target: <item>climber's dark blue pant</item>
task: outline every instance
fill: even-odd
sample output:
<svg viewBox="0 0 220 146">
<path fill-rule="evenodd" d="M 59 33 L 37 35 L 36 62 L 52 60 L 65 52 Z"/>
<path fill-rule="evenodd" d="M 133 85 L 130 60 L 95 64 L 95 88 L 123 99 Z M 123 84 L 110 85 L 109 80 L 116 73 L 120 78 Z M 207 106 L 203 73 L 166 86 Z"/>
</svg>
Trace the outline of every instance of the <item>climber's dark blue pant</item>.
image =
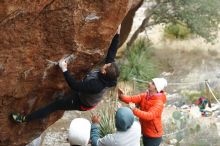
<svg viewBox="0 0 220 146">
<path fill-rule="evenodd" d="M 31 113 L 26 116 L 26 121 L 28 122 L 37 119 L 41 119 L 58 110 L 73 110 L 84 111 L 92 109 L 94 107 L 88 107 L 84 105 L 82 105 L 78 95 L 75 93 L 71 93 L 61 99 L 57 99 L 48 105 L 38 110 Z"/>
<path fill-rule="evenodd" d="M 159 146 L 162 141 L 162 137 L 156 138 L 152 138 L 144 136 L 143 137 L 143 142 L 144 146 Z"/>
</svg>

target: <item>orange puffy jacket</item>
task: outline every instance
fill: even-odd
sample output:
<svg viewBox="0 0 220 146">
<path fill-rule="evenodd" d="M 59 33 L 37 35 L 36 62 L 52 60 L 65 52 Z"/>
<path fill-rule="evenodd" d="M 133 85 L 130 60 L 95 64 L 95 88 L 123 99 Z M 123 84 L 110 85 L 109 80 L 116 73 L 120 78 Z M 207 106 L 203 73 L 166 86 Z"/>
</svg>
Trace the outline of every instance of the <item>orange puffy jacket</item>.
<svg viewBox="0 0 220 146">
<path fill-rule="evenodd" d="M 133 114 L 140 118 L 139 119 L 141 124 L 142 130 L 142 134 L 145 136 L 154 138 L 161 137 L 163 133 L 162 121 L 161 120 L 162 113 L 164 106 L 165 101 L 166 103 L 166 97 L 164 93 L 162 92 L 152 96 L 150 96 L 148 92 L 147 92 L 134 96 L 122 96 L 121 100 L 126 103 L 133 102 L 131 103 L 139 104 L 140 108 L 141 109 L 135 108 L 133 110 Z"/>
</svg>

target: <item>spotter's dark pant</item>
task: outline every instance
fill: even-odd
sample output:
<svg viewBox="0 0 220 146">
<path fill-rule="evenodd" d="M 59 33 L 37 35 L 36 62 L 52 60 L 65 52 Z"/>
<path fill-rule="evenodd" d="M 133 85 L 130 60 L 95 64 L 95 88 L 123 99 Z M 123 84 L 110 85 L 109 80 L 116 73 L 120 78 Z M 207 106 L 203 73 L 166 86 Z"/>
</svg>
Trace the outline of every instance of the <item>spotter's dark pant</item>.
<svg viewBox="0 0 220 146">
<path fill-rule="evenodd" d="M 144 136 L 143 137 L 143 142 L 144 146 L 159 146 L 162 141 L 162 137 L 156 138 L 152 138 Z"/>
</svg>

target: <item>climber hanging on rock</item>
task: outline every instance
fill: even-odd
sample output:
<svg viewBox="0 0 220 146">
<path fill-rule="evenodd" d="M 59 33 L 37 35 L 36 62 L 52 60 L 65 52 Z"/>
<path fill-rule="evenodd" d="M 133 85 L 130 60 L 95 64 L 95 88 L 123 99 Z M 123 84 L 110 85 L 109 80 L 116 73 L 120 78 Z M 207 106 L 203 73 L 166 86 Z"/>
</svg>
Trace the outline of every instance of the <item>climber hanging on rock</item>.
<svg viewBox="0 0 220 146">
<path fill-rule="evenodd" d="M 106 57 L 105 62 L 105 63 L 99 70 L 93 71 L 86 75 L 86 77 L 82 80 L 77 80 L 72 76 L 70 74 L 68 70 L 67 69 L 67 63 L 64 58 L 59 61 L 59 66 L 63 72 L 65 78 L 67 82 L 71 89 L 71 93 L 67 94 L 67 95 L 60 99 L 57 99 L 48 105 L 42 108 L 27 115 L 23 115 L 19 113 L 13 113 L 12 112 L 11 117 L 14 121 L 19 123 L 33 121 L 31 120 L 39 119 L 43 118 L 54 112 L 58 110 L 74 110 L 85 111 L 93 109 L 102 99 L 102 97 L 107 88 L 111 87 L 116 86 L 117 82 L 117 78 L 119 77 L 119 69 L 114 59 L 115 59 L 116 53 L 118 48 L 120 25 L 116 34 L 113 38 Z"/>
</svg>

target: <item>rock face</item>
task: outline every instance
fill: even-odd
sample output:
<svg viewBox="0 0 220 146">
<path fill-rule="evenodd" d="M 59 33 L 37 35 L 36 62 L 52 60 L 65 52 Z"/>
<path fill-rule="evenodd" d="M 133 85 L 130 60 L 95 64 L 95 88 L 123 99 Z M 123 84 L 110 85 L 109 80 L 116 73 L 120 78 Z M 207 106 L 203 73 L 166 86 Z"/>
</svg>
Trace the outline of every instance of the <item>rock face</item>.
<svg viewBox="0 0 220 146">
<path fill-rule="evenodd" d="M 63 112 L 57 112 L 52 114 L 47 118 L 41 120 L 37 120 L 29 123 L 17 124 L 12 122 L 9 117 L 11 112 L 21 112 L 27 114 L 49 103 L 56 98 L 63 95 L 69 89 L 59 68 L 53 64 L 64 56 L 74 54 L 76 59 L 68 65 L 69 70 L 78 78 L 82 78 L 85 74 L 104 59 L 110 42 L 116 31 L 118 26 L 126 16 L 128 12 L 141 2 L 141 0 L 36 0 L 32 1 L 28 0 L 1 0 L 0 3 L 0 146 L 22 146 L 28 143 L 40 135 L 42 131 L 52 124 L 62 116 Z M 123 23 L 126 24 L 125 20 Z"/>
</svg>

